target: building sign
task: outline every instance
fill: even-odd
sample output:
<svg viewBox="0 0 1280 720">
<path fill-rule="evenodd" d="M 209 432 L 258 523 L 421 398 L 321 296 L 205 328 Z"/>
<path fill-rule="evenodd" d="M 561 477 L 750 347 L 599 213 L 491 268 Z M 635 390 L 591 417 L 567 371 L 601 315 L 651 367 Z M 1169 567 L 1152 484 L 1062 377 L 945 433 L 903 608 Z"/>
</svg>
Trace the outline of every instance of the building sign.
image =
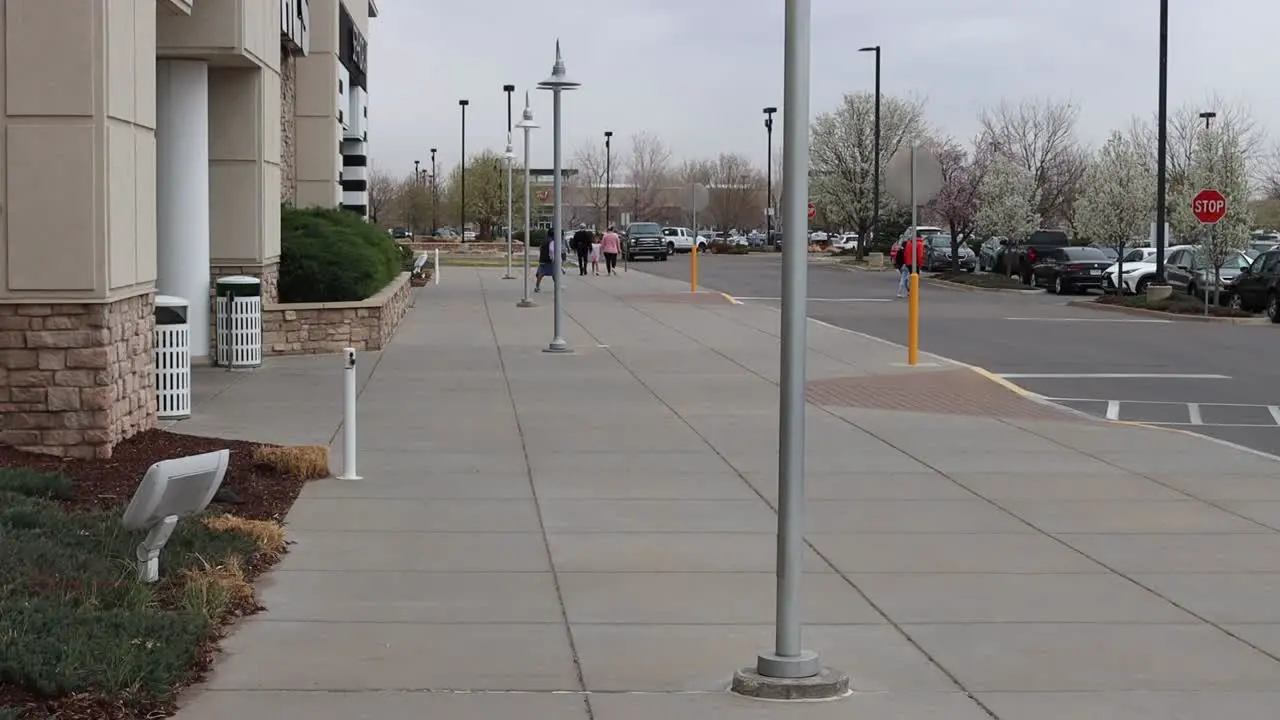
<svg viewBox="0 0 1280 720">
<path fill-rule="evenodd" d="M 346 8 L 342 7 L 339 19 L 339 59 L 350 75 L 351 86 L 367 89 L 368 42 L 358 28 Z"/>
<path fill-rule="evenodd" d="M 309 31 L 310 21 L 309 0 L 280 0 L 281 10 L 281 34 L 282 42 L 291 54 L 305 56 L 309 53 Z"/>
</svg>

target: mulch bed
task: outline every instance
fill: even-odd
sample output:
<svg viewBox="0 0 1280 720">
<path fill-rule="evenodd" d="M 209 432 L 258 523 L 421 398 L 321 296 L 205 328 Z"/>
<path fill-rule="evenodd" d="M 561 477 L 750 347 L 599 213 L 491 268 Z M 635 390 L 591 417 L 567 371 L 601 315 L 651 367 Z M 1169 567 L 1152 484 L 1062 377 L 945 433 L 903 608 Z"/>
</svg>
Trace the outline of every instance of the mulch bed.
<svg viewBox="0 0 1280 720">
<path fill-rule="evenodd" d="M 1125 307 L 1160 312 L 1177 315 L 1208 315 L 1212 317 L 1231 318 L 1250 318 L 1255 316 L 1251 313 L 1215 304 L 1210 302 L 1207 307 L 1202 299 L 1177 293 L 1164 300 L 1148 303 L 1145 295 L 1123 295 L 1107 294 L 1094 299 L 1097 304 Z"/>
<path fill-rule="evenodd" d="M 60 473 L 73 480 L 74 494 L 61 502 L 70 511 L 118 510 L 122 512 L 151 464 L 164 460 L 226 449 L 231 451 L 230 463 L 222 485 L 209 510 L 232 514 L 246 519 L 282 521 L 299 494 L 306 481 L 282 475 L 270 467 L 254 462 L 253 455 L 258 443 L 185 435 L 153 429 L 139 434 L 117 446 L 110 460 L 64 459 L 24 452 L 0 445 L 0 467 L 25 467 Z M 173 702 L 159 702 L 130 710 L 122 702 L 89 694 L 52 699 L 40 698 L 25 689 L 0 682 L 0 719 L 7 720 L 4 708 L 24 708 L 18 718 L 56 718 L 60 720 L 126 720 L 168 717 L 178 709 Z M 255 603 L 251 606 L 231 607 L 222 622 L 222 628 L 207 639 L 192 670 L 191 681 L 203 679 L 217 658 L 217 646 L 226 628 L 240 618 L 264 609 Z M 265 559 L 258 557 L 245 568 L 249 581 L 264 573 L 279 558 Z"/>
<path fill-rule="evenodd" d="M 279 476 L 273 469 L 254 463 L 253 454 L 259 443 L 185 435 L 159 430 L 151 430 L 140 433 L 118 445 L 110 460 L 70 460 L 24 452 L 0 445 L 0 467 L 26 467 L 62 473 L 74 481 L 75 497 L 67 502 L 71 509 L 124 509 L 149 467 L 160 461 L 226 449 L 231 449 L 231 460 L 221 488 L 210 508 L 248 519 L 281 521 L 300 493 L 304 481 Z"/>
</svg>

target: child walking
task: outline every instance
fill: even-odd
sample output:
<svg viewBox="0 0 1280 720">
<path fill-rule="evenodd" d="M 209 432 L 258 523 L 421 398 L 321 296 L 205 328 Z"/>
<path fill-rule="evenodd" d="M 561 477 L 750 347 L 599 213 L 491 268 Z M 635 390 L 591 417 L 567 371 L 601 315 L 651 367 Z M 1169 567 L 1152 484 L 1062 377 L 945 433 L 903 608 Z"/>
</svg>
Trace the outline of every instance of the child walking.
<svg viewBox="0 0 1280 720">
<path fill-rule="evenodd" d="M 591 269 L 594 275 L 599 277 L 599 265 L 601 254 L 602 243 L 600 238 L 596 237 L 591 245 L 590 254 L 590 261 Z"/>
</svg>

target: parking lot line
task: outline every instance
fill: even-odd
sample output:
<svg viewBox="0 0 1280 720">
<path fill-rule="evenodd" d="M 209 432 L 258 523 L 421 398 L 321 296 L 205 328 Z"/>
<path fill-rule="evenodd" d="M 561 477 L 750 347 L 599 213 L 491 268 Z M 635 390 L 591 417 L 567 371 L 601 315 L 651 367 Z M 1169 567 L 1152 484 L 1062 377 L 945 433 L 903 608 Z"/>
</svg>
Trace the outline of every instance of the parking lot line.
<svg viewBox="0 0 1280 720">
<path fill-rule="evenodd" d="M 1269 411 L 1275 421 L 1277 425 L 1280 425 L 1280 406 L 1271 405 L 1273 406 L 1268 406 Z"/>
<path fill-rule="evenodd" d="M 1230 376 L 1215 374 L 1182 374 L 1160 373 L 1096 373 L 1076 374 L 1054 373 L 1002 373 L 998 376 L 1005 379 L 1159 379 L 1204 380 L 1208 379 L 1223 380 L 1231 380 Z"/>
<path fill-rule="evenodd" d="M 1120 413 L 1120 401 L 1107 401 L 1106 419 L 1111 420 L 1118 420 Z"/>
<path fill-rule="evenodd" d="M 1203 421 L 1200 406 L 1198 403 L 1187 403 L 1186 406 L 1188 411 L 1189 421 L 1190 425 L 1204 425 Z"/>
</svg>

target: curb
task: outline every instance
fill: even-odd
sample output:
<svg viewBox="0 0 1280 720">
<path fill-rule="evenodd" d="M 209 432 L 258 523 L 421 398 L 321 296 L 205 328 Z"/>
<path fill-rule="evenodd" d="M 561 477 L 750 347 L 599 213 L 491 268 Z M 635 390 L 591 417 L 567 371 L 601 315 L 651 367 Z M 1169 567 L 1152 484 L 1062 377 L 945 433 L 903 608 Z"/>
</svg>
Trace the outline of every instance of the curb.
<svg viewBox="0 0 1280 720">
<path fill-rule="evenodd" d="M 1225 324 L 1244 326 L 1255 326 L 1272 324 L 1267 318 L 1238 318 L 1180 314 L 1148 309 L 1102 304 L 1093 301 L 1077 300 L 1071 300 L 1066 303 L 1067 306 L 1086 308 L 1107 312 L 1163 318 L 1172 321 L 1178 321 Z"/>
<path fill-rule="evenodd" d="M 923 283 L 932 285 L 936 287 L 941 287 L 971 292 L 993 292 L 1028 295 L 1033 294 L 1040 294 L 1045 291 L 1037 289 L 995 288 L 989 288 L 981 287 L 932 278 L 920 278 Z"/>
</svg>

